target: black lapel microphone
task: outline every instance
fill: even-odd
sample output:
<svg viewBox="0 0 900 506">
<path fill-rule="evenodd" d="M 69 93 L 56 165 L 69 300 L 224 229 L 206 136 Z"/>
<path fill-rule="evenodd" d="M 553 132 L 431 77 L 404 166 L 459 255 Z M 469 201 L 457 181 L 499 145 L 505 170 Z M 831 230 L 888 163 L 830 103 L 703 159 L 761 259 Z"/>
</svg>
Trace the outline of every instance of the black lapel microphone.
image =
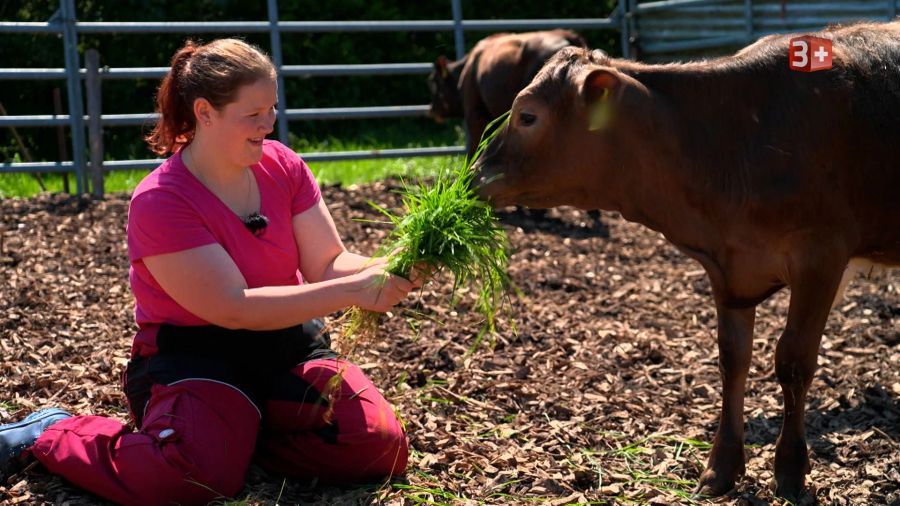
<svg viewBox="0 0 900 506">
<path fill-rule="evenodd" d="M 245 218 L 242 221 L 246 228 L 252 233 L 257 236 L 261 235 L 268 225 L 268 218 L 258 212 L 253 212 Z"/>
</svg>

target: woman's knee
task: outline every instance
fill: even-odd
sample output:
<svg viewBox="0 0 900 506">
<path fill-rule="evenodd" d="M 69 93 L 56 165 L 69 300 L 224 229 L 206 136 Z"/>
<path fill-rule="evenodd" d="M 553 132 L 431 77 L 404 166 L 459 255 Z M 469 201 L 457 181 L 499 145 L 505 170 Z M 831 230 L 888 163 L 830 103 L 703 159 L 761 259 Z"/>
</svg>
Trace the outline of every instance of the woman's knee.
<svg viewBox="0 0 900 506">
<path fill-rule="evenodd" d="M 150 437 L 170 472 L 158 474 L 156 483 L 147 488 L 148 492 L 166 495 L 167 503 L 193 503 L 231 497 L 242 488 L 246 472 L 253 454 L 259 423 L 259 412 L 241 393 L 231 386 L 203 380 L 191 380 L 166 386 L 158 385 L 154 387 L 154 398 L 147 411 L 141 433 Z"/>
<path fill-rule="evenodd" d="M 370 452 L 372 465 L 369 469 L 374 476 L 383 476 L 401 475 L 405 473 L 407 467 L 409 454 L 409 447 L 407 435 L 397 422 L 395 429 L 380 431 L 373 436 L 371 444 L 360 447 L 360 451 Z"/>
<path fill-rule="evenodd" d="M 269 403 L 268 423 L 283 427 L 295 425 L 306 428 L 306 436 L 301 429 L 295 439 L 300 454 L 307 458 L 317 453 L 334 457 L 337 468 L 341 469 L 341 477 L 351 481 L 401 474 L 406 470 L 409 451 L 406 433 L 392 406 L 360 368 L 354 364 L 341 360 L 328 359 L 312 361 L 302 364 L 292 372 L 314 388 L 325 400 L 324 405 L 300 401 L 299 393 L 292 399 L 294 406 L 289 412 L 290 402 Z M 307 423 L 311 418 L 317 418 L 319 423 Z M 319 452 L 310 452 L 310 445 L 319 449 Z M 308 389 L 303 390 L 304 395 L 308 395 Z M 353 468 L 355 472 L 348 472 L 348 468 Z"/>
</svg>

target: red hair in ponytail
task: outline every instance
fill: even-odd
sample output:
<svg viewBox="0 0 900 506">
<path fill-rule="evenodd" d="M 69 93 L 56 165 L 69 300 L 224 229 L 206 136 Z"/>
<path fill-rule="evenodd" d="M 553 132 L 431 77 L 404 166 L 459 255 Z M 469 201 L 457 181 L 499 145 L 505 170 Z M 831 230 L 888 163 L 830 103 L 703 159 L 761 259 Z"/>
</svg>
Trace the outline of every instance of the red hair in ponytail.
<svg viewBox="0 0 900 506">
<path fill-rule="evenodd" d="M 144 139 L 158 156 L 173 153 L 192 140 L 196 126 L 196 119 L 193 112 L 194 101 L 198 98 L 205 98 L 218 110 L 235 100 L 239 88 L 263 78 L 275 78 L 275 69 L 270 59 L 258 48 L 237 39 L 219 39 L 204 45 L 198 45 L 190 40 L 172 56 L 170 72 L 163 78 L 156 95 L 156 111 L 160 116 L 151 133 Z"/>
</svg>

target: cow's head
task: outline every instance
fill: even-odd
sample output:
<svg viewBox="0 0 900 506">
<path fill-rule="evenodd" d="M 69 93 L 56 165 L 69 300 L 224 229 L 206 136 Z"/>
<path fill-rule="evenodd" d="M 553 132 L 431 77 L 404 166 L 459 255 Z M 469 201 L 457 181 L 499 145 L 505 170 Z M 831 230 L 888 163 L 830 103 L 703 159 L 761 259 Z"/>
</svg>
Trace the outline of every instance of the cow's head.
<svg viewBox="0 0 900 506">
<path fill-rule="evenodd" d="M 517 204 L 540 208 L 571 204 L 585 209 L 616 208 L 616 177 L 629 150 L 624 148 L 646 109 L 648 91 L 640 82 L 610 66 L 609 57 L 602 52 L 570 47 L 555 54 L 514 101 L 508 122 L 491 142 L 475 165 L 475 181 L 480 196 L 492 201 L 495 206 Z"/>
<path fill-rule="evenodd" d="M 449 62 L 444 56 L 440 56 L 434 63 L 434 68 L 428 78 L 428 84 L 431 94 L 431 103 L 428 115 L 440 122 L 449 117 L 463 117 L 463 110 L 461 94 L 458 87 L 460 73 L 465 60 Z"/>
</svg>

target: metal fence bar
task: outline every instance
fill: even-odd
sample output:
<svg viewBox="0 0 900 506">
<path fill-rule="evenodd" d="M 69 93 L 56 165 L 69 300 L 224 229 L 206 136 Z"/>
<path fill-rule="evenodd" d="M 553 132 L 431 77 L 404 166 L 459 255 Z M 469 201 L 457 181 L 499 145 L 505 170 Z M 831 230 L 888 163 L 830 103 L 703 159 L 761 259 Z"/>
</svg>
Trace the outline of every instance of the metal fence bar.
<svg viewBox="0 0 900 506">
<path fill-rule="evenodd" d="M 370 119 L 374 118 L 427 116 L 429 105 L 401 105 L 394 106 L 347 107 L 325 108 L 286 109 L 283 117 L 291 121 L 302 120 Z M 26 116 L 0 116 L 0 127 L 49 127 L 69 124 L 70 115 L 28 115 Z M 101 116 L 101 124 L 105 126 L 134 126 L 154 124 L 158 117 L 157 113 L 138 113 L 136 114 L 106 114 Z M 82 120 L 87 120 L 86 115 Z"/>
<path fill-rule="evenodd" d="M 302 154 L 304 161 L 311 162 L 346 161 L 355 160 L 423 157 L 457 156 L 466 154 L 465 146 L 441 146 L 439 147 L 388 149 L 314 153 L 306 153 Z M 7 173 L 34 172 L 61 173 L 71 171 L 75 165 L 71 161 L 60 162 L 0 163 L 0 174 Z M 108 171 L 153 169 L 159 166 L 166 159 L 141 159 L 139 160 L 127 160 L 105 161 L 103 165 L 104 170 Z"/>
<path fill-rule="evenodd" d="M 879 15 L 860 15 L 844 17 L 832 17 L 809 16 L 789 18 L 785 19 L 765 18 L 759 18 L 756 22 L 756 26 L 769 28 L 778 27 L 782 27 L 786 29 L 796 29 L 796 27 L 807 27 L 811 26 L 824 27 L 829 24 L 854 22 L 864 20 L 886 20 L 884 14 Z"/>
<path fill-rule="evenodd" d="M 0 70 L 0 80 L 40 80 L 65 79 L 67 75 L 65 68 L 4 68 Z"/>
<path fill-rule="evenodd" d="M 277 0 L 267 0 L 267 6 L 269 21 L 271 47 L 273 62 L 278 71 L 276 75 L 277 83 L 277 110 L 278 114 L 277 121 L 278 134 L 280 142 L 286 145 L 289 143 L 288 136 L 287 120 L 285 117 L 286 101 L 283 74 L 281 70 L 283 66 L 281 40 L 278 24 L 278 7 Z"/>
<path fill-rule="evenodd" d="M 112 33 L 263 33 L 271 30 L 267 21 L 241 21 L 235 22 L 220 21 L 216 22 L 78 22 L 79 32 L 107 34 Z M 448 21 L 383 21 L 333 22 L 329 21 L 317 22 L 279 22 L 279 30 L 283 32 L 307 32 L 311 33 L 340 31 L 351 32 L 390 31 L 429 31 L 437 29 L 452 30 L 452 23 Z"/>
<path fill-rule="evenodd" d="M 667 42 L 677 42 L 697 40 L 702 40 L 708 38 L 735 37 L 746 37 L 746 32 L 742 29 L 702 30 L 695 30 L 685 29 L 683 30 L 654 30 L 652 35 L 645 35 L 642 39 L 642 48 L 646 48 L 648 44 Z M 753 39 L 747 39 L 748 41 Z"/>
<path fill-rule="evenodd" d="M 429 109 L 429 105 L 407 105 L 403 106 L 389 106 L 355 107 L 321 108 L 297 109 L 288 109 L 284 115 L 290 120 L 316 120 L 357 119 L 399 117 L 426 116 Z"/>
<path fill-rule="evenodd" d="M 76 22 L 77 33 L 90 34 L 143 33 L 264 33 L 270 31 L 270 23 L 266 21 L 218 21 L 214 22 Z M 454 31 L 455 21 L 435 20 L 373 21 L 281 21 L 277 23 L 278 31 L 293 33 L 355 32 Z M 463 30 L 523 30 L 565 27 L 576 29 L 615 28 L 615 23 L 608 18 L 550 18 L 546 19 L 462 20 Z M 59 33 L 61 29 L 49 23 L 0 22 L 0 33 Z"/>
<path fill-rule="evenodd" d="M 537 30 L 559 28 L 568 28 L 576 30 L 591 29 L 614 29 L 618 27 L 617 23 L 609 18 L 583 18 L 581 19 L 554 19 L 532 20 L 525 19 L 521 20 L 462 20 L 462 27 L 467 31 L 523 30 Z"/>
<path fill-rule="evenodd" d="M 426 74 L 432 70 L 432 64 L 424 62 L 405 63 L 365 64 L 331 65 L 282 65 L 280 74 L 286 77 L 322 77 L 376 75 L 405 75 Z M 129 67 L 113 68 L 104 67 L 98 70 L 102 79 L 162 79 L 169 71 L 169 67 L 143 67 L 133 68 Z M 65 68 L 0 68 L 0 80 L 36 80 L 65 79 L 67 75 Z M 80 69 L 80 74 L 83 78 L 87 69 Z"/>
<path fill-rule="evenodd" d="M 72 156 L 76 172 L 76 190 L 78 194 L 82 194 L 85 187 L 85 159 L 84 148 L 85 144 L 81 80 L 78 71 L 80 67 L 77 40 L 77 34 L 75 29 L 76 15 L 74 0 L 61 0 L 60 12 L 64 29 L 63 35 L 64 41 L 65 62 L 67 74 L 67 97 L 70 119 L 71 117 Z"/>
<path fill-rule="evenodd" d="M 415 63 L 368 64 L 336 65 L 287 65 L 282 67 L 282 74 L 287 77 L 306 77 L 339 76 L 380 75 L 404 75 L 427 74 L 432 70 L 433 64 L 428 62 Z"/>
<path fill-rule="evenodd" d="M 654 11 L 663 10 L 668 10 L 679 7 L 704 5 L 718 3 L 720 3 L 724 0 L 661 0 L 663 1 L 641 3 L 637 4 L 636 6 L 635 12 L 642 14 Z"/>
<path fill-rule="evenodd" d="M 11 22 L 5 21 L 0 23 L 0 33 L 30 33 L 35 34 L 40 33 L 59 34 L 63 33 L 63 29 L 59 24 L 44 22 Z"/>
<path fill-rule="evenodd" d="M 824 12 L 848 13 L 863 12 L 876 12 L 884 15 L 884 10 L 881 5 L 869 3 L 842 3 L 838 2 L 832 3 L 820 3 L 810 4 L 790 3 L 784 5 L 784 12 L 788 13 L 805 12 L 819 13 Z M 781 5 L 767 4 L 758 4 L 753 6 L 754 12 L 774 14 L 781 14 L 782 10 Z M 896 6 L 896 0 L 891 1 L 888 3 Z"/>
<path fill-rule="evenodd" d="M 32 162 L 14 163 L 6 162 L 0 163 L 0 174 L 7 173 L 62 173 L 69 172 L 76 168 L 74 162 L 70 161 L 58 162 Z"/>
<path fill-rule="evenodd" d="M 703 28 L 717 28 L 724 29 L 731 28 L 740 29 L 746 32 L 747 18 L 743 17 L 746 12 L 741 12 L 742 17 L 728 18 L 696 19 L 692 18 L 678 18 L 670 19 L 666 18 L 650 19 L 641 19 L 640 26 L 645 29 L 660 30 L 666 30 L 672 28 L 692 29 Z"/>
<path fill-rule="evenodd" d="M 393 158 L 420 157 L 451 156 L 464 155 L 467 149 L 463 146 L 444 146 L 442 147 L 424 148 L 392 149 L 358 151 L 336 152 L 327 152 L 303 154 L 303 159 L 312 162 L 341 161 L 368 159 L 372 158 L 376 159 Z"/>
</svg>

